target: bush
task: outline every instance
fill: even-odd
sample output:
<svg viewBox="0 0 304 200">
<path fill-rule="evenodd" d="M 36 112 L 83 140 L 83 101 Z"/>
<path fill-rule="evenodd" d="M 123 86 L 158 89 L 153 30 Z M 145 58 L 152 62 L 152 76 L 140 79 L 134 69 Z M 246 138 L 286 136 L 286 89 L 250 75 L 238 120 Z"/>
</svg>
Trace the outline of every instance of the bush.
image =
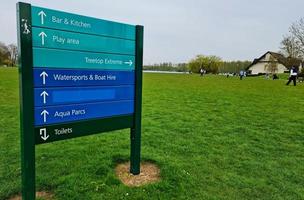
<svg viewBox="0 0 304 200">
<path fill-rule="evenodd" d="M 198 55 L 188 63 L 188 67 L 191 71 L 195 73 L 199 73 L 201 68 L 205 70 L 206 70 L 207 73 L 214 73 L 214 74 L 218 73 L 219 69 L 219 67 L 222 62 L 221 58 L 216 56 L 210 56 Z"/>
</svg>

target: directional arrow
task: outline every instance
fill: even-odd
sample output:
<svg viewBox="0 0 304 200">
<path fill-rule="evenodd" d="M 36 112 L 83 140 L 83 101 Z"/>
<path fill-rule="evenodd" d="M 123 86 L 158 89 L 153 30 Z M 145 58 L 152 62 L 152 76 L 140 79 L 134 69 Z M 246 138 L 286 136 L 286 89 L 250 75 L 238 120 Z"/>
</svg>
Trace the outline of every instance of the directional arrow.
<svg viewBox="0 0 304 200">
<path fill-rule="evenodd" d="M 40 38 L 41 36 L 41 42 L 43 46 L 44 44 L 44 38 L 48 36 L 42 31 L 39 35 Z"/>
<path fill-rule="evenodd" d="M 44 109 L 41 113 L 42 116 L 43 114 L 43 120 L 45 124 L 46 121 L 46 116 L 50 114 L 45 110 Z"/>
<path fill-rule="evenodd" d="M 43 85 L 47 84 L 46 83 L 46 77 L 48 77 L 48 74 L 44 71 L 40 74 L 40 78 L 41 76 L 43 80 Z"/>
<path fill-rule="evenodd" d="M 42 128 L 44 129 L 40 129 L 40 134 L 41 138 L 45 141 L 49 138 L 49 134 L 48 136 L 47 133 L 46 128 Z"/>
<path fill-rule="evenodd" d="M 42 96 L 43 96 L 43 103 L 46 104 L 46 97 L 50 95 L 45 91 L 44 91 L 39 95 Z"/>
<path fill-rule="evenodd" d="M 40 15 L 41 19 L 41 24 L 44 24 L 44 17 L 46 17 L 46 13 L 45 15 L 44 11 L 40 11 L 38 14 L 39 17 Z"/>
<path fill-rule="evenodd" d="M 130 67 L 133 63 L 132 60 L 128 60 L 130 61 L 124 62 L 124 64 L 128 64 Z"/>
</svg>

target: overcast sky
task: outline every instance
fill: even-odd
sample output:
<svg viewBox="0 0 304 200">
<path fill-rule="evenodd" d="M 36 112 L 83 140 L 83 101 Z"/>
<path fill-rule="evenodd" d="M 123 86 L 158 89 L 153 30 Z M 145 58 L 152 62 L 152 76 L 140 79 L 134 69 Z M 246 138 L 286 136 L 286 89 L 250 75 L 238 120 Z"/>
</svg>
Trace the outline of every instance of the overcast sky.
<svg viewBox="0 0 304 200">
<path fill-rule="evenodd" d="M 175 63 L 182 62 L 186 62 L 198 54 L 217 55 L 226 60 L 251 60 L 269 50 L 274 51 L 279 50 L 279 46 L 283 35 L 286 34 L 291 23 L 296 21 L 304 16 L 304 0 L 149 0 L 65 0 L 26 0 L 33 5 L 71 12 L 94 17 L 133 24 L 140 24 L 145 26 L 144 54 L 144 63 L 147 64 L 157 63 L 166 61 Z M 0 5 L 0 41 L 7 43 L 16 43 L 16 0 L 1 0 Z"/>
</svg>

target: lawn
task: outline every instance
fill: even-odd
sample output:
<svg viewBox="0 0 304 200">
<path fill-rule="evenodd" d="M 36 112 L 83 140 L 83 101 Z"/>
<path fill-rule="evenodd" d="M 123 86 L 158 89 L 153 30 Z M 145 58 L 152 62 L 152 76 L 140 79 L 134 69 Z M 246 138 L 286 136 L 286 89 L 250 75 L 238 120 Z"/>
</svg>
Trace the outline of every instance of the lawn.
<svg viewBox="0 0 304 200">
<path fill-rule="evenodd" d="M 52 192 L 58 200 L 107 199 L 247 199 L 304 199 L 304 83 L 296 87 L 284 85 L 285 81 L 279 80 L 274 81 L 261 78 L 247 78 L 241 81 L 236 78 L 210 75 L 202 78 L 197 75 L 151 74 L 144 74 L 143 99 L 142 160 L 150 160 L 160 167 L 162 180 L 157 183 L 135 188 L 124 186 L 115 175 L 114 169 L 117 163 L 129 159 L 129 129 L 57 142 L 36 146 L 36 190 Z M 0 200 L 19 193 L 21 189 L 20 176 L 19 107 L 18 96 L 18 76 L 17 69 L 0 69 Z"/>
</svg>

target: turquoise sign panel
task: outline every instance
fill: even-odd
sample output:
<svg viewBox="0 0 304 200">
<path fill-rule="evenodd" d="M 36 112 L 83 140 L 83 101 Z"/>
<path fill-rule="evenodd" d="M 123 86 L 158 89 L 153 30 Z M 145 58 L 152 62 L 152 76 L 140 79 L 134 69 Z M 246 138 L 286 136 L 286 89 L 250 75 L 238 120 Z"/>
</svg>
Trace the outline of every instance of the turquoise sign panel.
<svg viewBox="0 0 304 200">
<path fill-rule="evenodd" d="M 35 47 L 33 50 L 33 63 L 34 68 L 38 67 L 43 68 L 58 68 L 81 69 L 79 68 L 88 69 L 99 69 L 120 70 L 135 70 L 135 56 L 110 54 L 98 53 L 85 52 L 75 51 L 63 50 L 40 48 Z"/>
<path fill-rule="evenodd" d="M 33 34 L 33 46 L 36 47 L 54 48 L 61 49 L 67 49 L 72 50 L 100 52 L 107 53 L 113 53 L 122 54 L 135 55 L 135 41 L 131 40 L 121 39 L 116 38 L 77 33 L 73 32 L 62 31 L 43 28 L 36 28 L 32 28 Z"/>
<path fill-rule="evenodd" d="M 41 27 L 71 31 L 92 34 L 98 35 L 109 36 L 126 39 L 135 40 L 135 26 L 104 20 L 78 15 L 68 13 L 39 7 L 31 6 L 32 18 L 32 26 Z"/>
</svg>

